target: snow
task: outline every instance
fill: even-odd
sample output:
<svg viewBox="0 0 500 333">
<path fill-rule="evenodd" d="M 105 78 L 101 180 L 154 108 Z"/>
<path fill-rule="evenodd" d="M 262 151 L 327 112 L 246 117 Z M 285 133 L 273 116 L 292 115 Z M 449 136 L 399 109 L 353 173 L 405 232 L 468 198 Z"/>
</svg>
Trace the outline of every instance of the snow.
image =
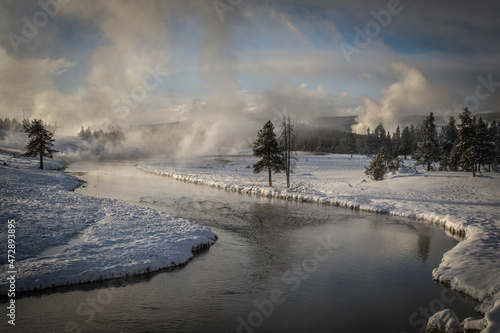
<svg viewBox="0 0 500 333">
<path fill-rule="evenodd" d="M 364 172 L 371 159 L 365 156 L 335 155 L 317 155 L 302 153 L 298 155 L 297 168 L 291 178 L 292 184 L 291 189 L 287 189 L 284 174 L 273 175 L 273 189 L 267 186 L 267 173 L 253 174 L 252 165 L 257 159 L 248 153 L 240 155 L 188 158 L 184 158 L 161 163 L 138 166 L 143 171 L 197 184 L 215 187 L 229 191 L 299 201 L 341 206 L 355 209 L 423 220 L 442 226 L 450 236 L 458 235 L 467 237 L 444 255 L 441 265 L 433 271 L 433 278 L 455 290 L 470 295 L 482 303 L 475 309 L 485 314 L 493 309 L 495 302 L 500 300 L 500 203 L 498 192 L 500 185 L 500 173 L 485 173 L 480 177 L 472 178 L 471 173 L 459 172 L 416 171 L 413 161 L 405 161 L 406 165 L 397 172 L 389 173 L 383 181 L 370 181 Z"/>
<path fill-rule="evenodd" d="M 452 310 L 446 309 L 436 313 L 429 318 L 426 332 L 442 332 L 451 333 L 462 332 L 464 331 L 461 326 L 460 321 L 456 315 Z"/>
<path fill-rule="evenodd" d="M 15 263 L 17 292 L 77 283 L 88 282 L 143 273 L 184 264 L 193 257 L 193 252 L 214 243 L 217 237 L 209 228 L 147 208 L 134 206 L 120 201 L 86 196 L 70 191 L 81 184 L 77 178 L 58 171 L 40 170 L 36 159 L 26 158 L 0 153 L 0 220 L 3 226 L 0 230 L 0 244 L 7 244 L 7 220 L 16 220 L 16 259 Z M 0 294 L 6 294 L 8 289 L 6 277 L 9 266 L 7 262 L 7 246 L 2 246 L 0 250 L 0 271 L 1 277 Z M 63 167 L 62 163 L 46 160 L 44 165 L 55 170 Z"/>
<path fill-rule="evenodd" d="M 485 320 L 489 323 L 487 327 L 483 332 L 484 333 L 496 333 L 500 332 L 500 301 L 497 301 L 494 306 L 492 310 L 487 313 L 485 317 Z"/>
</svg>

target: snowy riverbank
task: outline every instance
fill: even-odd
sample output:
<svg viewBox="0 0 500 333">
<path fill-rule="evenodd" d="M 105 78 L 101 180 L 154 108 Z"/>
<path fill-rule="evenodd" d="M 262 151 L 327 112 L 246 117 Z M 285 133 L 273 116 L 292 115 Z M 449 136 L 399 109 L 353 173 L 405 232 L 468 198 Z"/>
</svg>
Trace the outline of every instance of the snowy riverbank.
<svg viewBox="0 0 500 333">
<path fill-rule="evenodd" d="M 488 314 L 492 328 L 494 316 L 490 316 L 493 307 L 500 308 L 500 200 L 497 192 L 500 187 L 500 174 L 488 173 L 473 179 L 470 173 L 444 172 L 414 172 L 410 169 L 404 169 L 399 172 L 388 175 L 386 180 L 378 182 L 368 180 L 364 173 L 364 167 L 371 160 L 363 156 L 330 155 L 320 156 L 302 154 L 298 158 L 296 171 L 292 178 L 292 190 L 286 189 L 283 175 L 273 175 L 274 188 L 267 187 L 267 173 L 253 174 L 251 166 L 256 161 L 254 157 L 247 155 L 189 158 L 167 163 L 139 166 L 143 171 L 180 180 L 237 192 L 293 200 L 343 206 L 351 208 L 425 220 L 442 226 L 452 234 L 459 232 L 467 237 L 445 255 L 439 267 L 433 271 L 433 278 L 480 301 L 477 311 Z M 481 323 L 476 323 L 476 327 L 481 327 Z"/>
<path fill-rule="evenodd" d="M 213 244 L 217 237 L 209 228 L 150 209 L 131 205 L 120 201 L 86 196 L 70 191 L 81 184 L 77 178 L 58 171 L 39 170 L 37 160 L 0 153 L 0 219 L 3 223 L 0 232 L 0 243 L 5 245 L 0 248 L 0 271 L 1 277 L 0 294 L 6 294 L 8 289 L 7 272 L 9 268 L 7 252 L 7 220 L 15 220 L 15 283 L 17 292 L 138 274 L 183 264 L 190 260 L 198 249 Z M 46 161 L 45 167 L 56 170 L 64 166 L 58 162 Z"/>
</svg>

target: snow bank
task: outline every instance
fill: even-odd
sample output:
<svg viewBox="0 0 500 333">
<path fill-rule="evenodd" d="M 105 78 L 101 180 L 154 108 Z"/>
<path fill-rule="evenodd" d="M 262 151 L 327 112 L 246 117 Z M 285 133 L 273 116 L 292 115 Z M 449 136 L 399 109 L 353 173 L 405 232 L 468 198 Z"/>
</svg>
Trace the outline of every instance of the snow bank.
<svg viewBox="0 0 500 333">
<path fill-rule="evenodd" d="M 237 155 L 187 159 L 158 164 L 145 165 L 137 167 L 146 172 L 169 177 L 182 181 L 215 187 L 229 191 L 289 200 L 341 206 L 373 212 L 424 220 L 440 225 L 452 235 L 459 234 L 467 237 L 445 255 L 439 267 L 433 271 L 433 278 L 456 290 L 467 294 L 482 302 L 476 309 L 484 314 L 492 310 L 496 300 L 500 299 L 500 238 L 500 203 L 498 192 L 500 185 L 500 174 L 489 173 L 477 178 L 472 178 L 470 173 L 415 171 L 414 165 L 409 160 L 400 171 L 387 175 L 384 181 L 370 181 L 364 174 L 364 168 L 371 160 L 365 156 L 331 155 L 320 156 L 301 154 L 298 158 L 296 171 L 292 176 L 291 190 L 285 187 L 284 175 L 273 175 L 273 188 L 267 187 L 267 173 L 253 174 L 251 165 L 257 161 L 254 157 Z"/>
<path fill-rule="evenodd" d="M 427 326 L 426 333 L 437 332 L 455 333 L 464 331 L 461 325 L 460 321 L 456 315 L 452 310 L 446 309 L 436 313 L 429 318 Z"/>
<path fill-rule="evenodd" d="M 70 191 L 80 184 L 77 178 L 57 171 L 39 170 L 36 159 L 28 159 L 0 153 L 0 220 L 3 226 L 0 231 L 0 244 L 7 244 L 7 220 L 15 219 L 16 223 L 16 287 L 18 291 L 30 290 L 70 284 L 94 281 L 128 275 L 139 274 L 186 263 L 193 257 L 193 253 L 206 246 L 213 244 L 217 237 L 210 229 L 148 208 L 138 207 L 115 200 L 97 198 L 82 195 Z M 7 290 L 6 278 L 8 269 L 7 260 L 7 247 L 3 245 L 0 249 L 0 273 L 2 277 L 0 287 L 0 294 L 5 294 Z M 46 164 L 56 168 L 62 167 L 55 162 Z M 49 251 L 56 246 L 61 246 L 58 251 Z"/>
</svg>

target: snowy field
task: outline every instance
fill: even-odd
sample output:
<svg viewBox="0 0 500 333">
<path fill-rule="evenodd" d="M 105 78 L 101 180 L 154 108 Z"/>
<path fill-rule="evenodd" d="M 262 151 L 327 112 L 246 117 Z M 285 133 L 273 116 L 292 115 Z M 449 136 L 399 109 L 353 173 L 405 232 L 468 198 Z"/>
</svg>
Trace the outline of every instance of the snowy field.
<svg viewBox="0 0 500 333">
<path fill-rule="evenodd" d="M 0 218 L 2 225 L 0 232 L 0 271 L 1 277 L 0 294 L 6 294 L 8 289 L 7 274 L 9 267 L 7 249 L 8 220 L 15 220 L 15 253 L 16 291 L 23 291 L 98 280 L 143 273 L 186 263 L 193 257 L 193 252 L 214 243 L 217 237 L 209 228 L 150 209 L 131 205 L 120 201 L 86 196 L 70 191 L 80 184 L 77 178 L 58 171 L 40 170 L 37 159 L 30 159 L 0 152 Z M 58 169 L 64 167 L 60 163 L 48 160 L 44 162 L 46 169 Z"/>
<path fill-rule="evenodd" d="M 486 332 L 498 332 L 500 305 L 500 199 L 498 195 L 500 186 L 500 173 L 484 173 L 481 177 L 472 178 L 471 173 L 451 172 L 425 172 L 421 169 L 415 172 L 412 162 L 408 161 L 405 168 L 386 176 L 385 181 L 370 181 L 364 173 L 364 166 L 368 165 L 370 159 L 364 156 L 330 155 L 321 156 L 306 154 L 299 154 L 295 172 L 291 177 L 291 189 L 286 189 L 285 174 L 273 175 L 273 189 L 267 186 L 267 173 L 253 174 L 252 165 L 257 160 L 248 154 L 241 155 L 222 155 L 214 157 L 183 158 L 160 164 L 143 165 L 139 167 L 143 171 L 180 180 L 242 193 L 324 204 L 344 206 L 356 209 L 424 220 L 440 225 L 452 236 L 458 233 L 467 237 L 445 255 L 439 267 L 433 271 L 433 278 L 480 301 L 477 310 L 485 314 L 490 323 Z M 468 322 L 469 327 L 485 328 L 486 321 Z"/>
</svg>

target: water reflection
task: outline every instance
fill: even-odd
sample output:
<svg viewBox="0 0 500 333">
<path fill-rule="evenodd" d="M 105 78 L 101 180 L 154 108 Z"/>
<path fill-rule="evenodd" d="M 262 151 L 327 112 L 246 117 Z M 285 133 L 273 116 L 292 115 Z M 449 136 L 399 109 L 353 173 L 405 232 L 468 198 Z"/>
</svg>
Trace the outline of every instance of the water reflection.
<svg viewBox="0 0 500 333">
<path fill-rule="evenodd" d="M 419 234 L 418 241 L 418 256 L 421 261 L 425 264 L 426 263 L 429 256 L 431 241 L 431 237 L 427 235 Z"/>
<path fill-rule="evenodd" d="M 373 215 L 331 207 L 251 197 L 193 185 L 141 173 L 129 165 L 112 165 L 116 172 L 92 174 L 91 166 L 82 164 L 79 171 L 85 170 L 88 187 L 77 190 L 81 193 L 116 198 L 166 211 L 211 227 L 220 238 L 209 250 L 198 255 L 184 267 L 138 277 L 114 280 L 112 287 L 106 282 L 62 288 L 29 295 L 18 299 L 19 317 L 18 326 L 29 331 L 64 331 L 68 323 L 85 332 L 112 331 L 131 332 L 138 331 L 161 332 L 233 332 L 246 326 L 256 332 L 342 332 L 384 332 L 415 331 L 407 319 L 418 308 L 439 297 L 443 287 L 435 285 L 431 278 L 431 270 L 438 265 L 444 253 L 457 242 L 433 226 L 383 215 Z M 457 300 L 450 306 L 463 318 L 475 315 L 470 307 Z M 89 301 L 101 299 L 95 310 Z"/>
</svg>

